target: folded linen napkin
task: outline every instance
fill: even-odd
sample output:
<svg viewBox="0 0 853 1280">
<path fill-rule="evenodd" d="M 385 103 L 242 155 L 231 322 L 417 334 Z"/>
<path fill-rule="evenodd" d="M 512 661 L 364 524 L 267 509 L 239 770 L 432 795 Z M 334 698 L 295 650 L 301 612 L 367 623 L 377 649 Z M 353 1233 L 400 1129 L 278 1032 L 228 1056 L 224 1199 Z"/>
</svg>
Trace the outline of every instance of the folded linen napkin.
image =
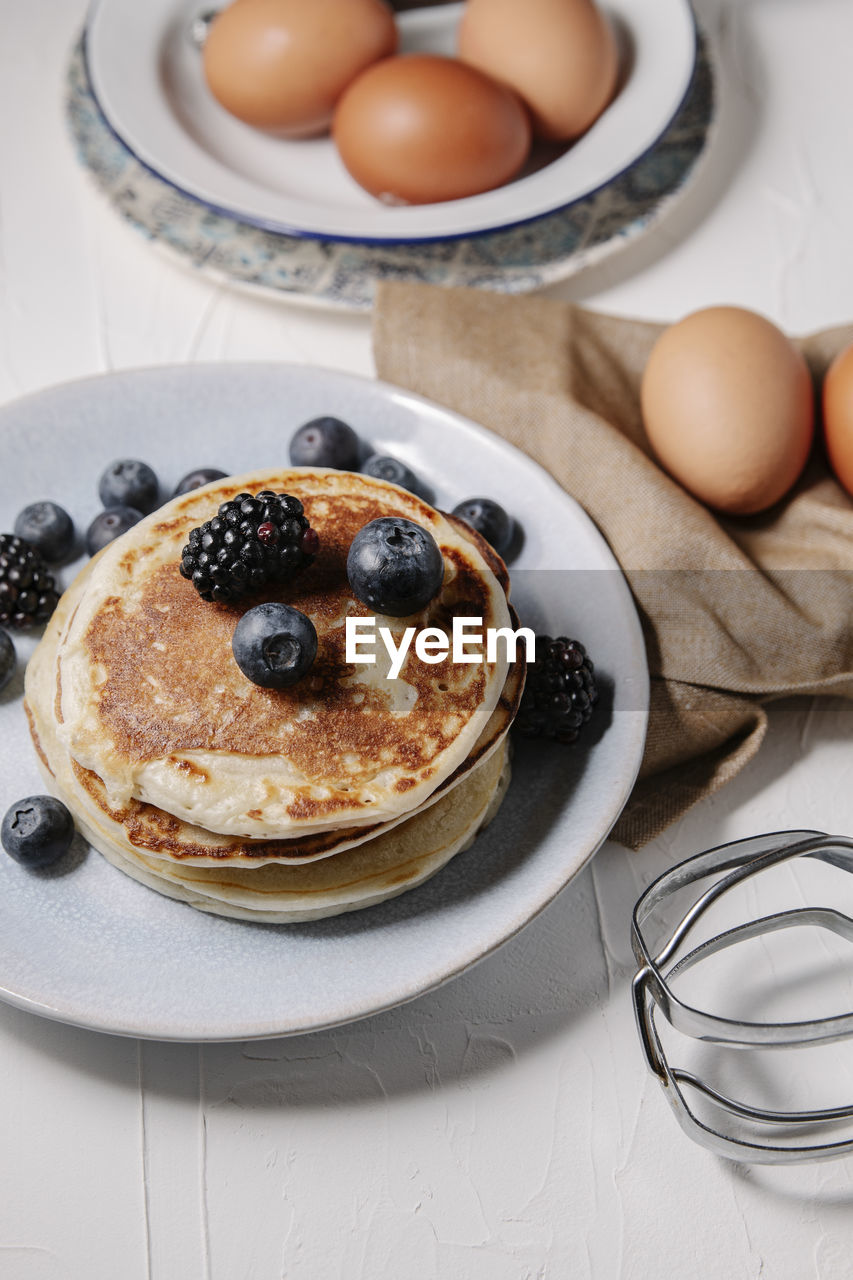
<svg viewBox="0 0 853 1280">
<path fill-rule="evenodd" d="M 652 687 L 648 735 L 639 780 L 612 836 L 632 848 L 639 848 L 700 799 L 727 783 L 756 753 L 768 729 L 764 702 L 789 694 L 830 694 L 853 697 L 853 503 L 829 472 L 819 444 L 793 493 L 765 514 L 749 517 L 719 517 L 690 496 L 655 463 L 644 433 L 639 404 L 641 374 L 661 325 L 612 318 L 542 297 L 507 297 L 479 291 L 387 283 L 378 290 L 374 323 L 374 348 L 378 377 L 421 394 L 491 428 L 543 465 L 587 511 L 609 542 L 631 586 L 644 629 Z M 800 344 L 817 378 L 835 353 L 853 339 L 853 326 L 812 336 Z"/>
</svg>

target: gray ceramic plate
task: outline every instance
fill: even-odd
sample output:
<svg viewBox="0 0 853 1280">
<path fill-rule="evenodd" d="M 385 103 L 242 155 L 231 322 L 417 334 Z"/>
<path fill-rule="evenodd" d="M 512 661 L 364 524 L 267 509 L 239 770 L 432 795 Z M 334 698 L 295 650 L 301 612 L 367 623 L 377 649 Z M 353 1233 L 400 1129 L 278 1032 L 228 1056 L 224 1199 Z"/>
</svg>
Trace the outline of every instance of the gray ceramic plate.
<svg viewBox="0 0 853 1280">
<path fill-rule="evenodd" d="M 24 503 L 49 496 L 66 506 L 82 530 L 97 510 L 96 483 L 103 466 L 119 456 L 142 456 L 157 468 L 166 493 L 187 470 L 203 464 L 234 472 L 283 463 L 291 431 L 310 418 L 329 412 L 345 418 L 381 451 L 397 453 L 434 487 L 437 505 L 451 506 L 472 493 L 489 493 L 513 511 L 524 528 L 524 544 L 513 566 L 513 599 L 530 625 L 577 636 L 596 659 L 604 693 L 584 748 L 571 749 L 521 742 L 515 753 L 513 783 L 497 819 L 476 844 L 423 886 L 379 907 L 311 925 L 267 926 L 217 919 L 165 898 L 122 875 L 81 843 L 59 869 L 34 874 L 0 853 L 0 997 L 24 1008 L 67 1022 L 121 1034 L 164 1039 L 243 1039 L 295 1033 L 340 1024 L 404 1002 L 448 980 L 494 950 L 538 913 L 582 867 L 603 841 L 625 803 L 640 764 L 647 718 L 648 680 L 641 631 L 629 591 L 605 542 L 581 509 L 534 463 L 480 427 L 396 388 L 334 372 L 285 366 L 223 365 L 137 371 L 71 383 L 14 403 L 0 411 L 0 528 L 8 529 Z M 43 789 L 25 726 L 21 672 L 0 697 L 1 806 Z M 34 642 L 15 638 L 21 667 Z"/>
</svg>

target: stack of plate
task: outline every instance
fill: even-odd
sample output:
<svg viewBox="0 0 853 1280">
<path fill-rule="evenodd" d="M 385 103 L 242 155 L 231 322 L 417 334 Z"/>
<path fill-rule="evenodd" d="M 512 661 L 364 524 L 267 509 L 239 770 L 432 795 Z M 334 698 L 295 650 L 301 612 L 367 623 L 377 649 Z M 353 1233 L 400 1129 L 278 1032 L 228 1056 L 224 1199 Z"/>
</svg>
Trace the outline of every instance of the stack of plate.
<svg viewBox="0 0 853 1280">
<path fill-rule="evenodd" d="M 608 8 L 623 40 L 626 75 L 618 97 L 585 137 L 547 164 L 542 157 L 519 179 L 498 190 L 464 200 L 410 208 L 388 208 L 372 200 L 349 178 L 328 139 L 295 142 L 268 137 L 229 117 L 205 91 L 198 48 L 187 35 L 201 5 L 177 0 L 98 0 L 69 74 L 68 111 L 80 157 L 119 212 L 156 244 L 213 277 L 303 302 L 353 309 L 369 308 L 377 280 L 392 278 L 520 292 L 550 284 L 616 250 L 653 225 L 685 189 L 706 147 L 714 112 L 712 78 L 706 52 L 697 35 L 688 0 L 612 0 Z M 461 5 L 452 3 L 398 15 L 402 49 L 452 52 Z"/>
<path fill-rule="evenodd" d="M 451 632 L 454 612 L 482 617 L 484 630 L 512 625 L 504 564 L 475 532 L 398 487 L 348 472 L 297 469 L 232 478 L 175 499 L 115 542 L 81 572 L 63 598 L 26 672 L 26 701 L 33 737 L 48 785 L 70 806 L 79 828 L 112 864 L 153 888 L 215 914 L 279 923 L 316 919 L 375 904 L 419 884 L 471 843 L 499 806 L 510 777 L 506 738 L 525 682 L 523 657 L 509 662 L 502 647 L 493 660 L 424 664 L 411 649 L 398 675 L 389 677 L 389 651 L 378 642 L 373 662 L 358 666 L 346 659 L 346 618 L 372 615 L 353 595 L 346 574 L 347 551 L 357 531 L 372 519 L 391 516 L 410 519 L 430 530 L 444 556 L 445 576 L 439 594 L 419 616 L 379 621 L 399 636 L 412 624 Z M 205 603 L 178 570 L 189 534 L 238 493 L 286 492 L 299 498 L 321 545 L 316 561 L 277 593 L 312 619 L 319 635 L 318 656 L 309 672 L 292 688 L 274 691 L 251 684 L 235 663 L 230 640 L 243 608 Z"/>
</svg>

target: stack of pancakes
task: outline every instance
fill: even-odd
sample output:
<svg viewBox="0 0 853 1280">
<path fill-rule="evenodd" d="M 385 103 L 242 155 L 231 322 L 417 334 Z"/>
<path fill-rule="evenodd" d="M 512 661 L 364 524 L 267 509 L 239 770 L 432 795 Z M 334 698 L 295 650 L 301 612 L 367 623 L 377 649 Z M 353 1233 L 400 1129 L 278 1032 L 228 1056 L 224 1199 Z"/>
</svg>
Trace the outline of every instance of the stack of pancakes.
<svg viewBox="0 0 853 1280">
<path fill-rule="evenodd" d="M 320 918 L 380 902 L 420 883 L 471 842 L 496 811 L 508 783 L 507 733 L 520 700 L 524 678 L 523 660 L 509 664 L 502 645 L 494 661 L 422 663 L 411 646 L 397 679 L 388 679 L 390 659 L 377 635 L 374 665 L 346 663 L 345 618 L 373 616 L 353 595 L 345 571 L 351 539 L 367 522 L 383 516 L 405 517 L 429 529 L 444 555 L 445 578 L 438 596 L 421 613 L 406 619 L 375 617 L 399 639 L 406 627 L 436 626 L 450 635 L 454 615 L 483 617 L 483 628 L 515 626 L 504 565 L 478 534 L 396 486 L 353 473 L 300 468 L 229 478 L 173 500 L 101 552 L 66 591 L 26 672 L 26 703 L 32 734 L 50 789 L 69 806 L 81 831 L 110 862 L 148 886 L 206 911 L 258 921 L 289 922 Z M 298 496 L 321 544 L 314 563 L 294 579 L 237 607 L 205 603 L 178 569 L 189 531 L 213 517 L 222 501 L 266 489 Z M 243 676 L 232 655 L 231 638 L 242 611 L 263 599 L 280 599 L 307 614 L 318 632 L 318 655 L 312 668 L 296 685 L 281 691 L 259 688 Z"/>
</svg>

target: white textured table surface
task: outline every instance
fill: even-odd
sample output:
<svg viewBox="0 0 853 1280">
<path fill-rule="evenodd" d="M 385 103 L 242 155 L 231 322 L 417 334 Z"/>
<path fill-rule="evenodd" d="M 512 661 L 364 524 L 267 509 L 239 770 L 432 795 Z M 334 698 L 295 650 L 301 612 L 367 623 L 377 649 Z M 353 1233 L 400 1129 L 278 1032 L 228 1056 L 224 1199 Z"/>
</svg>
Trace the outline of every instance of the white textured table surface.
<svg viewBox="0 0 853 1280">
<path fill-rule="evenodd" d="M 850 1161 L 788 1170 L 738 1169 L 705 1153 L 682 1136 L 641 1061 L 629 1005 L 628 912 L 640 888 L 675 858 L 728 838 L 790 825 L 853 832 L 849 747 L 853 707 L 829 699 L 775 706 L 767 746 L 735 783 L 637 856 L 610 845 L 542 917 L 494 957 L 437 994 L 352 1028 L 286 1041 L 201 1048 L 120 1040 L 63 1027 L 0 1005 L 0 1276 L 5 1280 L 319 1279 L 484 1280 L 752 1277 L 782 1280 L 851 1276 L 853 1236 L 853 1165 Z M 0 1 L 0 401 L 70 378 L 116 368 L 200 360 L 285 359 L 371 372 L 369 323 L 250 300 L 182 273 L 156 255 L 103 207 L 76 166 L 64 130 L 59 96 L 66 57 L 85 10 L 82 0 Z M 698 6 L 723 63 L 721 136 L 709 164 L 685 202 L 653 236 L 562 289 L 562 295 L 620 313 L 671 319 L 703 303 L 736 302 L 760 308 L 794 332 L 853 320 L 853 168 L 850 157 L 852 5 L 844 0 L 705 0 Z M 853 1072 L 844 1064 L 841 1081 L 853 1095 Z"/>
</svg>

